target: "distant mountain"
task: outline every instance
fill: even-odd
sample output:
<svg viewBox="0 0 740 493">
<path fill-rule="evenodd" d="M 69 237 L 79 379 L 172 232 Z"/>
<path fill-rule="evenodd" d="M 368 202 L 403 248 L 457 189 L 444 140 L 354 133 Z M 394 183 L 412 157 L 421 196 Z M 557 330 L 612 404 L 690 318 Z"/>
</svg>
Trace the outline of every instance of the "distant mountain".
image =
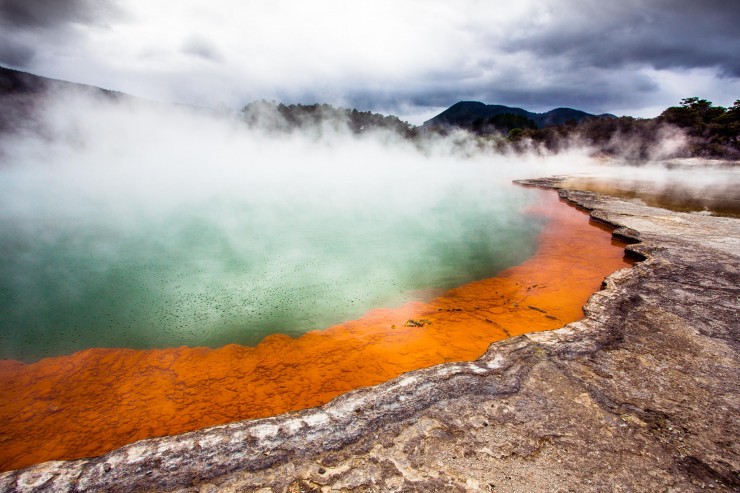
<svg viewBox="0 0 740 493">
<path fill-rule="evenodd" d="M 71 90 L 113 98 L 131 97 L 122 93 L 88 85 L 48 78 L 0 66 L 0 137 L 17 130 L 26 130 L 36 128 L 36 116 L 38 112 L 43 110 L 45 101 L 44 94 Z"/>
<path fill-rule="evenodd" d="M 322 131 L 333 126 L 345 125 L 355 134 L 380 130 L 390 130 L 412 141 L 434 139 L 439 134 L 433 130 L 454 127 L 465 128 L 492 144 L 494 149 L 504 152 L 514 151 L 530 152 L 533 146 L 555 153 L 566 149 L 575 140 L 601 154 L 620 156 L 637 162 L 666 157 L 701 157 L 740 160 L 740 99 L 730 108 L 716 107 L 709 101 L 694 96 L 681 101 L 680 106 L 670 107 L 657 118 L 646 119 L 606 114 L 596 115 L 570 108 L 559 108 L 543 113 L 535 113 L 519 108 L 468 101 L 459 102 L 423 124 L 421 128 L 410 125 L 396 117 L 321 104 L 283 104 L 260 101 L 246 105 L 239 115 L 246 125 L 284 132 L 302 129 Z M 151 101 L 97 87 L 47 78 L 0 66 L 0 140 L 13 139 L 18 131 L 43 132 L 43 118 L 39 118 L 48 106 L 49 97 L 64 97 L 68 89 L 108 99 L 135 101 L 148 105 L 186 107 L 195 111 L 221 116 L 229 114 L 219 110 Z M 672 150 L 660 144 L 667 134 L 685 136 L 684 144 Z"/>
<path fill-rule="evenodd" d="M 118 97 L 124 94 L 122 93 L 84 84 L 76 83 L 55 79 L 45 77 L 0 66 L 0 97 L 12 95 L 22 95 L 39 94 L 49 90 L 72 89 L 84 91 L 89 91 L 114 97 Z"/>
<path fill-rule="evenodd" d="M 467 128 L 491 121 L 495 123 L 495 117 L 507 114 L 525 118 L 533 121 L 537 128 L 542 128 L 564 124 L 569 121 L 581 122 L 583 120 L 591 118 L 616 118 L 616 115 L 606 114 L 596 115 L 570 108 L 557 108 L 544 113 L 535 113 L 519 108 L 500 105 L 487 105 L 481 102 L 469 101 L 461 101 L 424 123 L 423 128 L 453 126 Z"/>
<path fill-rule="evenodd" d="M 0 97 L 12 94 L 22 94 L 42 92 L 48 85 L 47 83 L 50 79 L 19 71 L 3 67 L 0 67 Z"/>
</svg>

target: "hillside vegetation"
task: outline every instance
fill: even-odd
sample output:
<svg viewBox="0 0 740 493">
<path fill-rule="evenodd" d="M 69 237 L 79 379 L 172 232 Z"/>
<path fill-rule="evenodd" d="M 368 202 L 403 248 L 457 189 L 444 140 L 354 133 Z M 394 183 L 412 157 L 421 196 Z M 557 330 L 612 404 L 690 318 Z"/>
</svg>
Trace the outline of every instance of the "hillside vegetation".
<svg viewBox="0 0 740 493">
<path fill-rule="evenodd" d="M 261 100 L 248 104 L 241 110 L 240 115 L 247 125 L 260 127 L 279 132 L 290 132 L 298 129 L 303 130 L 314 129 L 348 127 L 355 135 L 376 130 L 388 130 L 396 133 L 405 138 L 414 138 L 417 134 L 416 127 L 392 115 L 388 116 L 372 112 L 346 108 L 339 108 L 326 104 L 292 104 L 288 105 Z"/>
<path fill-rule="evenodd" d="M 481 145 L 491 147 L 500 152 L 527 152 L 556 153 L 577 147 L 589 149 L 591 153 L 607 156 L 617 156 L 636 162 L 654 159 L 689 157 L 736 160 L 740 159 L 740 99 L 730 108 L 714 106 L 712 102 L 696 97 L 682 99 L 678 106 L 669 107 L 655 118 L 616 117 L 612 115 L 590 115 L 579 111 L 579 119 L 572 118 L 556 125 L 539 124 L 516 108 L 517 112 L 500 112 L 485 118 L 470 113 L 468 104 L 461 109 L 460 102 L 423 125 L 425 133 L 446 135 L 462 129 L 475 135 Z M 498 111 L 503 107 L 479 103 L 472 107 L 482 111 L 486 108 Z"/>
<path fill-rule="evenodd" d="M 286 104 L 263 101 L 251 103 L 241 110 L 240 116 L 249 125 L 280 132 L 347 127 L 355 134 L 379 130 L 390 131 L 421 144 L 427 141 L 461 131 L 471 134 L 479 147 L 501 152 L 524 152 L 557 153 L 576 147 L 589 149 L 592 154 L 618 157 L 637 162 L 647 160 L 686 157 L 700 157 L 718 159 L 740 159 L 740 100 L 729 108 L 715 106 L 707 100 L 693 97 L 682 100 L 679 105 L 668 108 L 655 118 L 617 117 L 611 114 L 595 115 L 568 108 L 561 108 L 544 113 L 532 113 L 519 108 L 471 102 L 459 102 L 419 127 L 408 124 L 397 117 L 345 108 L 337 108 L 327 104 Z"/>
<path fill-rule="evenodd" d="M 715 106 L 709 101 L 695 97 L 682 99 L 678 106 L 669 107 L 656 118 L 643 119 L 626 116 L 606 119 L 587 119 L 577 123 L 572 121 L 562 125 L 534 130 L 525 128 L 508 131 L 506 139 L 520 150 L 533 143 L 552 152 L 557 152 L 569 146 L 578 145 L 588 146 L 605 155 L 620 155 L 636 160 L 650 159 L 660 152 L 666 157 L 697 157 L 740 160 L 740 99 L 730 108 Z"/>
<path fill-rule="evenodd" d="M 477 148 L 501 152 L 555 153 L 578 147 L 597 155 L 614 156 L 637 162 L 680 157 L 697 157 L 732 160 L 740 160 L 740 99 L 731 107 L 714 106 L 712 102 L 696 97 L 690 97 L 667 109 L 655 118 L 616 117 L 610 114 L 595 115 L 571 108 L 559 108 L 543 113 L 535 113 L 519 108 L 466 101 L 457 103 L 420 126 L 414 126 L 393 116 L 322 104 L 286 104 L 261 100 L 248 104 L 237 115 L 246 125 L 280 133 L 288 133 L 298 130 L 321 134 L 327 130 L 348 130 L 357 135 L 377 131 L 388 131 L 418 144 L 420 148 L 439 137 L 459 132 L 463 138 L 454 140 L 464 150 L 470 149 L 468 136 L 472 136 Z M 0 139 L 9 138 L 18 131 L 43 132 L 42 116 L 47 106 L 47 96 L 58 97 L 63 90 L 74 90 L 110 100 L 124 101 L 133 98 L 125 94 L 90 86 L 51 79 L 0 67 Z M 147 104 L 165 104 L 140 100 Z"/>
</svg>

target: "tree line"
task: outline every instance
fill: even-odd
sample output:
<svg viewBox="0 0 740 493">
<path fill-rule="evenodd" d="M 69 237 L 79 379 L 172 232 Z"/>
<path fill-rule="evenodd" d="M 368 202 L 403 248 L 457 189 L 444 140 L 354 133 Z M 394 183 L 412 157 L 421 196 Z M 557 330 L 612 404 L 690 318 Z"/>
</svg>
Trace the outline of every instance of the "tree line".
<svg viewBox="0 0 740 493">
<path fill-rule="evenodd" d="M 642 161 L 654 158 L 658 155 L 665 158 L 682 157 L 697 157 L 740 160 L 740 99 L 731 107 L 714 106 L 712 102 L 696 97 L 682 99 L 679 105 L 667 108 L 657 118 L 638 118 L 627 116 L 607 118 L 591 117 L 578 122 L 572 120 L 560 125 L 538 128 L 535 122 L 527 117 L 510 113 L 499 114 L 485 119 L 480 118 L 459 128 L 473 134 L 481 146 L 503 152 L 560 152 L 575 146 L 588 147 L 595 153 L 607 156 L 617 156 L 636 161 Z M 453 132 L 451 128 L 427 128 L 413 126 L 395 116 L 335 107 L 327 104 L 285 104 L 259 100 L 244 107 L 240 115 L 247 124 L 287 133 L 296 129 L 319 128 L 328 126 L 345 127 L 356 135 L 380 129 L 393 132 L 404 138 L 420 142 Z"/>
<path fill-rule="evenodd" d="M 269 130 L 285 132 L 290 132 L 297 129 L 315 129 L 328 126 L 347 127 L 353 134 L 359 134 L 379 129 L 388 130 L 407 138 L 413 138 L 417 136 L 417 128 L 393 115 L 386 115 L 353 109 L 337 107 L 327 104 L 293 104 L 289 105 L 261 100 L 246 105 L 241 111 L 242 118 L 249 126 L 260 126 Z"/>
<path fill-rule="evenodd" d="M 540 129 L 523 128 L 508 131 L 506 138 L 516 148 L 523 148 L 525 142 L 533 143 L 553 152 L 557 152 L 568 146 L 579 144 L 589 146 L 606 155 L 619 155 L 638 160 L 650 159 L 657 148 L 673 138 L 682 144 L 673 150 L 674 157 L 697 157 L 740 160 L 740 99 L 729 108 L 713 105 L 710 101 L 696 97 L 682 99 L 679 105 L 667 108 L 657 118 L 637 118 L 626 116 L 614 118 L 588 118 L 579 123 L 571 122 L 562 125 Z"/>
</svg>

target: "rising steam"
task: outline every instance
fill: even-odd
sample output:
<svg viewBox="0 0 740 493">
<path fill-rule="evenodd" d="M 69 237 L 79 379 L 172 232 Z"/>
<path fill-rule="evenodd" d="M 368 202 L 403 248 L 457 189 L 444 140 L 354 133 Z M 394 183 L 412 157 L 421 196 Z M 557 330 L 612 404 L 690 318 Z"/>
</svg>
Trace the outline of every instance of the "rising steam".
<svg viewBox="0 0 740 493">
<path fill-rule="evenodd" d="M 156 104 L 128 98 L 71 91 L 50 96 L 37 106 L 34 124 L 22 124 L 0 141 L 0 358 L 33 359 L 95 346 L 162 347 L 185 344 L 218 346 L 231 342 L 253 344 L 274 331 L 295 334 L 353 318 L 374 307 L 394 305 L 472 280 L 489 276 L 531 255 L 540 223 L 525 211 L 539 193 L 511 186 L 511 179 L 556 174 L 603 171 L 605 166 L 589 157 L 589 150 L 573 146 L 557 155 L 496 153 L 465 132 L 413 139 L 382 129 L 357 133 L 342 118 L 325 118 L 298 131 L 284 131 L 280 119 L 267 108 L 248 125 L 243 115 Z M 624 173 L 623 167 L 608 167 L 614 176 Z"/>
</svg>

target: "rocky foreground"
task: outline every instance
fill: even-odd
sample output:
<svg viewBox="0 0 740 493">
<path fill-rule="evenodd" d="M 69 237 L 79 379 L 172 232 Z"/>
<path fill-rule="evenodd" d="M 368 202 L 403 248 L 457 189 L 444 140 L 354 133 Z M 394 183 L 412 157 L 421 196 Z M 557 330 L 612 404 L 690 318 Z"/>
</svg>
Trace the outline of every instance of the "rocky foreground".
<svg viewBox="0 0 740 493">
<path fill-rule="evenodd" d="M 412 372 L 382 385 L 350 392 L 322 407 L 261 420 L 237 423 L 180 435 L 137 442 L 98 458 L 64 462 L 51 462 L 0 475 L 1 491 L 247 491 L 266 492 L 493 491 L 499 492 L 616 491 L 740 491 L 740 220 L 672 212 L 586 192 L 560 190 L 560 195 L 589 210 L 595 219 L 617 226 L 614 235 L 633 241 L 626 252 L 645 261 L 610 275 L 585 308 L 585 319 L 555 331 L 531 334 L 496 343 L 476 362 L 447 364 Z M 528 181 L 523 184 L 558 188 L 558 179 Z"/>
</svg>

